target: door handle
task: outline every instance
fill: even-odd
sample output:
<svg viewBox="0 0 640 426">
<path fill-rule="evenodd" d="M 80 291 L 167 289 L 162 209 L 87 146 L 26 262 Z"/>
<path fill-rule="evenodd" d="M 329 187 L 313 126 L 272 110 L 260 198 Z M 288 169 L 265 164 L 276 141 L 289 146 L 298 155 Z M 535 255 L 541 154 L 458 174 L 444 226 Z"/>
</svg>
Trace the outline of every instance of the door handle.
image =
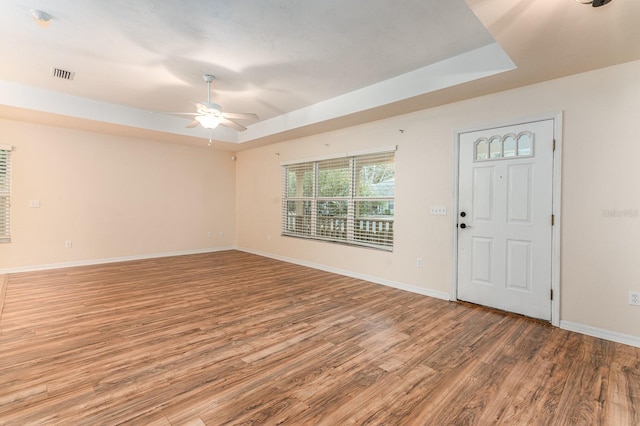
<svg viewBox="0 0 640 426">
<path fill-rule="evenodd" d="M 462 223 L 458 226 L 463 229 L 468 228 L 472 227 L 471 226 L 464 224 L 466 223 Z"/>
</svg>

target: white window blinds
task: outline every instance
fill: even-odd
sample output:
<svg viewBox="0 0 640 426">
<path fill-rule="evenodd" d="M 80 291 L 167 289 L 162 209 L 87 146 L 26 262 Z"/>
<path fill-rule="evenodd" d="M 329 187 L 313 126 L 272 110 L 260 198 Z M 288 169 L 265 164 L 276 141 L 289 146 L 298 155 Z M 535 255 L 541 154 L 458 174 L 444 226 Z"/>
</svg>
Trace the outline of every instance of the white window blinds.
<svg viewBox="0 0 640 426">
<path fill-rule="evenodd" d="M 11 184 L 10 180 L 11 174 L 11 166 L 10 162 L 11 158 L 11 147 L 0 145 L 0 242 L 10 242 L 10 192 Z"/>
<path fill-rule="evenodd" d="M 283 165 L 283 196 L 282 235 L 325 240 L 388 250 L 393 249 L 394 231 L 395 163 L 395 147 L 379 151 L 356 155 L 351 155 Z"/>
</svg>

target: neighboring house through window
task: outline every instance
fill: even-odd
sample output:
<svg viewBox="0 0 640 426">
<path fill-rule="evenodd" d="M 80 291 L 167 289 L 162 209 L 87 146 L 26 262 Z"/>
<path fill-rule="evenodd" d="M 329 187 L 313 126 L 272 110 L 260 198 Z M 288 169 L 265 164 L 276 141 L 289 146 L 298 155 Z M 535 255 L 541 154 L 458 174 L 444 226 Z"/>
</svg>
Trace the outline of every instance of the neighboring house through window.
<svg viewBox="0 0 640 426">
<path fill-rule="evenodd" d="M 389 250 L 393 250 L 394 234 L 395 165 L 395 146 L 365 153 L 347 154 L 343 156 L 283 164 L 283 194 L 282 235 L 323 240 Z"/>
</svg>

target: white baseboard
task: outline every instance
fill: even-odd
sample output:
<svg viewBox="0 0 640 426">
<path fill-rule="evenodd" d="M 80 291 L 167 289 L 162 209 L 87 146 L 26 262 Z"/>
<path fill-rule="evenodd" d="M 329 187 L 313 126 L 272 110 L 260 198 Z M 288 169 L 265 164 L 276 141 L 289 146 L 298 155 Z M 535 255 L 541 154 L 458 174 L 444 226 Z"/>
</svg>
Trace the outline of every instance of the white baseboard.
<svg viewBox="0 0 640 426">
<path fill-rule="evenodd" d="M 571 331 L 599 338 L 640 348 L 640 337 L 624 334 L 603 329 L 573 322 L 561 320 L 560 323 L 560 328 Z"/>
<path fill-rule="evenodd" d="M 397 282 L 338 268 L 334 268 L 329 266 L 245 248 L 231 246 L 159 253 L 77 261 L 0 269 L 0 275 L 6 274 L 93 265 L 176 256 L 209 253 L 230 250 L 237 250 L 261 256 L 320 270 L 367 281 L 442 300 L 450 300 L 449 293 L 426 289 L 408 284 Z M 621 333 L 560 319 L 559 328 L 631 346 L 640 348 L 640 337 Z"/>
<path fill-rule="evenodd" d="M 387 280 L 376 277 L 306 261 L 277 255 L 241 247 L 236 247 L 237 250 L 257 255 L 329 272 L 364 280 L 383 285 L 443 300 L 451 300 L 448 293 L 426 289 L 407 284 Z M 563 329 L 603 339 L 636 347 L 640 347 L 640 337 L 620 333 L 585 325 L 568 321 L 560 320 L 559 327 Z"/>
<path fill-rule="evenodd" d="M 447 301 L 451 300 L 449 293 L 441 292 L 427 289 L 411 285 L 388 280 L 347 270 L 331 267 L 324 265 L 292 258 L 281 256 L 255 250 L 240 247 L 236 247 L 237 250 L 261 256 L 316 269 L 341 275 L 363 280 L 423 295 Z"/>
<path fill-rule="evenodd" d="M 167 257 L 215 252 L 219 251 L 234 250 L 236 247 L 230 246 L 228 247 L 220 247 L 170 252 L 117 257 L 111 258 L 95 259 L 58 263 L 8 268 L 0 269 L 0 275 L 5 274 L 37 271 L 73 267 L 86 266 L 136 260 L 140 260 Z"/>
</svg>

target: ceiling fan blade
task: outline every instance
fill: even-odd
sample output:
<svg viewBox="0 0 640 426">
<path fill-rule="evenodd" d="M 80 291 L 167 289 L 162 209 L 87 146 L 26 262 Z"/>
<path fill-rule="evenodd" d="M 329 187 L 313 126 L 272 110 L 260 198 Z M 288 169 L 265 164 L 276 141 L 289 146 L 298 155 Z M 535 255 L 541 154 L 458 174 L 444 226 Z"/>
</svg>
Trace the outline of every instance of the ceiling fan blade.
<svg viewBox="0 0 640 426">
<path fill-rule="evenodd" d="M 194 113 L 178 112 L 167 112 L 163 114 L 174 115 L 179 115 L 177 116 L 186 115 L 194 116 L 199 115 L 198 113 Z"/>
<path fill-rule="evenodd" d="M 230 127 L 239 131 L 243 131 L 247 128 L 225 117 L 222 117 L 220 121 L 220 125 L 224 125 L 225 126 Z"/>
<path fill-rule="evenodd" d="M 209 114 L 212 112 L 205 104 L 198 102 L 194 102 L 198 114 Z"/>
<path fill-rule="evenodd" d="M 232 119 L 252 119 L 257 120 L 258 118 L 259 117 L 255 114 L 251 113 L 238 113 L 228 112 L 224 112 L 222 113 L 225 118 Z"/>
<path fill-rule="evenodd" d="M 196 120 L 193 121 L 186 126 L 184 127 L 189 128 L 193 128 L 197 127 L 200 123 Z"/>
</svg>

